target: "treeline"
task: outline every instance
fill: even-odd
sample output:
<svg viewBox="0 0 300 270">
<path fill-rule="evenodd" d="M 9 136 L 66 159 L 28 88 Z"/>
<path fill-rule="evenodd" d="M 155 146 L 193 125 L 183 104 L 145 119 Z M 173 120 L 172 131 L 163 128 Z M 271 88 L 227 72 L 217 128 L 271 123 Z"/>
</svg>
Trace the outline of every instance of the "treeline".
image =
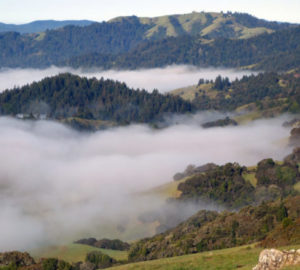
<svg viewBox="0 0 300 270">
<path fill-rule="evenodd" d="M 84 78 L 66 73 L 49 78 L 42 79 L 42 81 L 11 90 L 7 90 L 0 94 L 0 111 L 1 115 L 33 114 L 47 114 L 47 117 L 54 119 L 59 119 L 71 117 L 77 117 L 85 119 L 97 119 L 114 121 L 120 124 L 124 124 L 132 122 L 139 122 L 148 123 L 161 118 L 166 113 L 184 113 L 192 111 L 192 105 L 188 102 L 179 97 L 171 95 L 162 95 L 156 89 L 151 93 L 144 90 L 134 90 L 127 87 L 125 83 L 102 79 L 98 80 L 94 78 L 90 79 Z"/>
</svg>

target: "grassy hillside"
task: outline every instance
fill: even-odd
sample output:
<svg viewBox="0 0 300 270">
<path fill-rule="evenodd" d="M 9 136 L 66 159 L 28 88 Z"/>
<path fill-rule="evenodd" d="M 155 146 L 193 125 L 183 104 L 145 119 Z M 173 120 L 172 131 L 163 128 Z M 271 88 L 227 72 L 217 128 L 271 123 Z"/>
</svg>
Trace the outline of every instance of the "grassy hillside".
<svg viewBox="0 0 300 270">
<path fill-rule="evenodd" d="M 144 262 L 134 263 L 126 265 L 115 267 L 109 268 L 112 270 L 182 270 L 234 270 L 232 269 L 250 270 L 257 264 L 259 255 L 263 248 L 256 247 L 253 245 L 248 245 L 235 248 L 226 249 L 181 256 L 150 261 Z M 289 246 L 280 248 L 282 250 L 287 250 L 295 248 L 300 248 L 300 245 L 293 246 Z M 285 268 L 288 269 L 299 269 L 299 265 L 298 267 Z"/>
<path fill-rule="evenodd" d="M 221 37 L 236 38 L 248 38 L 265 33 L 270 33 L 276 30 L 288 27 L 288 24 L 281 25 L 275 22 L 269 22 L 259 19 L 247 14 L 237 13 L 200 12 L 194 12 L 186 14 L 161 16 L 152 18 L 142 17 L 138 19 L 140 23 L 150 26 L 145 35 L 144 39 L 155 39 L 169 37 L 177 37 L 181 35 L 199 35 L 209 39 Z M 121 22 L 129 17 L 119 17 L 111 20 L 110 22 Z"/>
<path fill-rule="evenodd" d="M 223 85 L 226 78 L 217 79 L 213 82 L 202 82 L 200 84 L 174 90 L 169 94 L 177 95 L 190 102 L 199 110 L 212 110 L 231 111 L 237 113 L 233 120 L 242 123 L 263 117 L 270 117 L 278 115 L 285 112 L 295 113 L 300 112 L 300 96 L 298 90 L 300 86 L 300 78 L 297 71 L 279 74 L 275 73 L 261 73 L 257 75 L 245 76 L 241 79 L 230 82 L 226 85 Z"/>
<path fill-rule="evenodd" d="M 113 250 L 101 249 L 93 247 L 87 245 L 75 244 L 68 244 L 70 245 L 59 246 L 55 246 L 44 248 L 37 249 L 30 252 L 35 259 L 44 258 L 55 258 L 66 261 L 70 263 L 75 262 L 84 261 L 87 253 L 94 251 L 99 251 L 110 256 L 117 260 L 123 260 L 127 259 L 127 251 L 117 251 Z"/>
</svg>

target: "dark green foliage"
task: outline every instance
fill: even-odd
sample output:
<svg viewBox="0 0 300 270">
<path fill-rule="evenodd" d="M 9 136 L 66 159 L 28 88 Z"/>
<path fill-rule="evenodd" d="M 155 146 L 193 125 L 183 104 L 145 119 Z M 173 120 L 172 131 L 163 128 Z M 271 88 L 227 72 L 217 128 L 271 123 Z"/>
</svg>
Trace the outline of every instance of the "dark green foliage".
<svg viewBox="0 0 300 270">
<path fill-rule="evenodd" d="M 101 269 L 106 268 L 112 266 L 115 262 L 116 264 L 116 260 L 115 260 L 109 256 L 99 251 L 95 251 L 91 252 L 86 255 L 86 260 L 84 261 L 92 263 L 96 265 L 97 269 Z"/>
<path fill-rule="evenodd" d="M 257 182 L 257 186 L 266 186 L 275 185 L 282 189 L 283 194 L 287 195 L 289 193 L 294 191 L 292 187 L 295 183 L 299 181 L 300 177 L 297 164 L 285 163 L 282 165 L 277 164 L 271 159 L 265 159 L 258 163 L 256 174 Z"/>
<path fill-rule="evenodd" d="M 242 175 L 245 168 L 241 167 L 237 164 L 228 163 L 213 170 L 209 171 L 204 174 L 196 174 L 184 182 L 179 184 L 178 190 L 182 192 L 179 199 L 182 200 L 204 200 L 213 201 L 231 208 L 238 208 L 252 203 L 254 199 L 254 187 L 243 179 Z"/>
<path fill-rule="evenodd" d="M 61 75 L 45 79 L 39 82 L 9 91 L 6 91 L 0 94 L 0 113 L 3 115 L 15 115 L 19 113 L 24 113 L 28 114 L 33 113 L 42 114 L 44 111 L 36 111 L 36 108 L 44 107 L 38 105 L 45 104 L 48 106 L 48 113 L 50 118 L 58 119 L 70 117 L 79 117 L 87 119 L 93 119 L 110 120 L 122 124 L 126 124 L 132 122 L 140 122 L 147 123 L 162 118 L 164 113 L 184 113 L 193 111 L 190 103 L 178 97 L 170 95 L 163 95 L 155 91 L 149 93 L 144 90 L 134 90 L 127 87 L 125 83 L 116 82 L 111 80 L 105 80 L 89 79 L 69 74 L 59 74 Z"/>
<path fill-rule="evenodd" d="M 218 127 L 231 126 L 236 126 L 239 124 L 236 121 L 228 117 L 224 118 L 226 119 L 221 119 L 214 121 L 205 123 L 201 126 L 204 128 Z"/>
<path fill-rule="evenodd" d="M 42 262 L 42 269 L 45 270 L 71 270 L 72 268 L 72 266 L 67 262 L 53 258 L 49 258 L 47 259 L 43 259 Z"/>
<path fill-rule="evenodd" d="M 215 80 L 214 84 L 214 88 L 218 90 L 220 90 L 229 89 L 227 88 L 231 86 L 230 85 L 229 78 L 228 77 L 222 78 L 219 74 Z"/>
<path fill-rule="evenodd" d="M 285 218 L 289 216 L 288 215 L 287 209 L 282 202 L 279 207 L 276 215 L 276 219 L 279 221 L 281 221 Z"/>
<path fill-rule="evenodd" d="M 118 250 L 122 251 L 127 250 L 131 247 L 130 246 L 129 244 L 118 239 L 111 240 L 109 239 L 105 239 L 97 240 L 94 238 L 90 238 L 86 239 L 81 239 L 75 242 L 75 243 L 84 244 L 97 247 L 100 248 L 114 250 Z"/>
</svg>

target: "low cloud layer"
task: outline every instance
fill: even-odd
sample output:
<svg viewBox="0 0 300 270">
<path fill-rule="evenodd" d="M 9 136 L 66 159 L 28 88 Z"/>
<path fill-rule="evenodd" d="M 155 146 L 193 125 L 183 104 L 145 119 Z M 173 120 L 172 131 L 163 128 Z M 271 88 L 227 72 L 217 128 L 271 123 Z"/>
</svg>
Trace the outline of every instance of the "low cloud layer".
<svg viewBox="0 0 300 270">
<path fill-rule="evenodd" d="M 150 90 L 157 89 L 161 92 L 164 92 L 183 87 L 196 84 L 200 78 L 209 79 L 215 79 L 218 75 L 227 76 L 232 80 L 252 73 L 248 71 L 241 71 L 230 69 L 202 68 L 202 69 L 190 66 L 170 66 L 165 68 L 160 68 L 129 71 L 123 70 L 125 71 L 110 70 L 104 71 L 100 69 L 94 69 L 89 71 L 85 71 L 80 69 L 64 68 L 53 67 L 46 69 L 0 69 L 0 92 L 6 89 L 10 89 L 16 86 L 21 86 L 34 81 L 38 81 L 48 76 L 53 76 L 65 72 L 70 72 L 81 76 L 101 78 L 102 77 L 121 81 L 126 83 L 129 87 Z"/>
<path fill-rule="evenodd" d="M 141 231 L 131 234 L 126 231 L 132 221 L 131 217 L 143 212 L 156 210 L 163 202 L 157 198 L 141 198 L 135 194 L 153 187 L 171 181 L 174 174 L 179 171 L 183 171 L 188 164 L 200 165 L 209 162 L 220 164 L 236 161 L 244 165 L 251 165 L 266 157 L 270 157 L 280 160 L 290 151 L 284 143 L 289 134 L 289 130 L 282 127 L 283 118 L 259 121 L 254 122 L 246 126 L 204 129 L 199 126 L 199 120 L 204 117 L 200 115 L 183 124 L 177 119 L 178 124 L 162 130 L 153 130 L 146 126 L 136 125 L 87 134 L 79 133 L 60 124 L 47 121 L 32 122 L 0 117 L 0 250 L 24 249 L 28 250 L 43 244 L 76 240 L 81 237 L 93 236 L 98 237 L 119 237 L 110 229 L 117 224 L 126 239 L 143 236 L 150 232 Z"/>
</svg>

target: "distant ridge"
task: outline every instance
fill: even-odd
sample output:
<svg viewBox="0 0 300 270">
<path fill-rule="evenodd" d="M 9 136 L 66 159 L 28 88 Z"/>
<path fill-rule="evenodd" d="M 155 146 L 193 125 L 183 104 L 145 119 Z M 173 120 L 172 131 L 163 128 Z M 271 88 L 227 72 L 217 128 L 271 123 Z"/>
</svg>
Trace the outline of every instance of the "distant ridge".
<svg viewBox="0 0 300 270">
<path fill-rule="evenodd" d="M 51 30 L 60 28 L 68 25 L 83 26 L 87 26 L 95 22 L 87 20 L 65 20 L 61 21 L 51 20 L 38 20 L 29 23 L 23 24 L 10 24 L 0 23 L 0 32 L 18 32 L 22 34 L 43 32 L 47 30 Z"/>
<path fill-rule="evenodd" d="M 118 63 L 118 67 L 134 68 L 143 61 L 147 60 L 145 66 L 162 66 L 175 63 L 200 65 L 202 63 L 215 66 L 227 64 L 226 66 L 242 66 L 239 60 L 237 65 L 224 63 L 224 57 L 231 59 L 232 51 L 235 55 L 240 52 L 240 48 L 232 49 L 231 43 L 227 46 L 230 50 L 230 55 L 225 55 L 219 49 L 221 59 L 209 59 L 214 53 L 207 56 L 205 52 L 199 49 L 212 50 L 208 45 L 218 42 L 222 47 L 224 38 L 228 44 L 234 41 L 243 48 L 249 39 L 263 36 L 294 28 L 298 25 L 286 23 L 270 22 L 256 18 L 248 14 L 238 13 L 215 13 L 196 12 L 188 14 L 163 16 L 154 18 L 140 18 L 135 16 L 119 17 L 107 22 L 95 23 L 82 27 L 73 25 L 38 33 L 22 34 L 15 32 L 0 32 L 0 67 L 44 67 L 76 62 L 74 66 L 78 64 L 78 57 L 82 58 L 85 65 L 108 66 L 116 62 L 114 58 L 129 53 L 130 63 L 125 59 Z M 289 63 L 293 57 L 289 50 L 288 54 L 283 56 Z M 154 64 L 144 57 L 150 53 L 152 54 L 150 58 L 156 59 Z M 244 61 L 243 65 L 258 64 L 250 61 Z M 168 54 L 168 58 L 163 63 L 160 59 L 165 58 Z M 245 58 L 245 49 L 240 57 Z M 91 59 L 86 59 L 87 55 L 91 55 Z M 163 55 L 157 52 L 163 50 Z M 43 22 L 36 22 L 41 26 Z M 198 45 L 206 47 L 201 49 Z M 152 50 L 156 47 L 156 53 Z M 252 52 L 257 48 L 251 48 Z"/>
</svg>

